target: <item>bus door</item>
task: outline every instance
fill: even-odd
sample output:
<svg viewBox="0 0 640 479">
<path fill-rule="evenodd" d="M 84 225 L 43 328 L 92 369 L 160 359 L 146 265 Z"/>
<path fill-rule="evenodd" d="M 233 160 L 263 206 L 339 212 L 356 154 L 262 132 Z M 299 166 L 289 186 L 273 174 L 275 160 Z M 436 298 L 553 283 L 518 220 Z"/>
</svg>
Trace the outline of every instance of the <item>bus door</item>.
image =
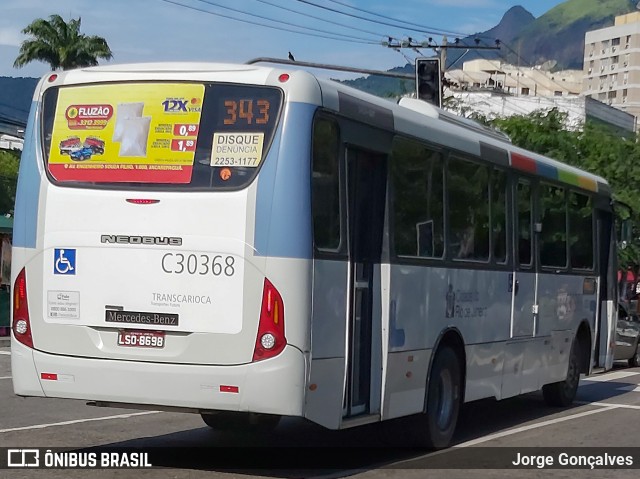
<svg viewBox="0 0 640 479">
<path fill-rule="evenodd" d="M 386 188 L 386 156 L 362 150 L 350 148 L 347 151 L 347 178 L 349 277 L 348 283 L 347 322 L 348 332 L 347 337 L 346 378 L 343 414 L 346 417 L 378 413 L 380 410 L 372 410 L 371 397 L 380 395 L 381 363 L 381 273 L 380 269 L 384 223 Z"/>
<path fill-rule="evenodd" d="M 616 254 L 615 229 L 613 225 L 613 213 L 607 209 L 608 205 L 603 203 L 601 210 L 596 204 L 597 260 L 597 269 L 599 276 L 597 296 L 599 305 L 599 309 L 596 319 L 596 335 L 594 356 L 595 362 L 594 366 L 605 368 L 605 370 L 611 369 L 613 365 L 613 348 L 615 343 L 616 325 L 618 315 L 616 274 Z"/>
<path fill-rule="evenodd" d="M 505 398 L 514 396 L 538 387 L 537 373 L 530 368 L 536 368 L 535 355 L 531 341 L 536 333 L 536 315 L 533 310 L 537 300 L 537 275 L 535 271 L 535 234 L 533 228 L 533 191 L 531 182 L 522 179 L 517 182 L 514 193 L 515 197 L 514 205 L 516 222 L 514 231 L 515 249 L 514 268 L 509 280 L 509 286 L 512 296 L 512 307 L 509 336 L 505 349 L 505 355 L 503 367 L 501 397 Z"/>
<path fill-rule="evenodd" d="M 510 281 L 510 287 L 512 291 L 513 304 L 510 333 L 510 338 L 534 337 L 535 333 L 535 316 L 533 310 L 536 300 L 536 282 L 534 246 L 535 234 L 533 230 L 533 207 L 532 184 L 528 181 L 520 179 L 517 184 L 515 193 L 516 223 L 515 235 L 517 251 L 514 272 Z"/>
</svg>

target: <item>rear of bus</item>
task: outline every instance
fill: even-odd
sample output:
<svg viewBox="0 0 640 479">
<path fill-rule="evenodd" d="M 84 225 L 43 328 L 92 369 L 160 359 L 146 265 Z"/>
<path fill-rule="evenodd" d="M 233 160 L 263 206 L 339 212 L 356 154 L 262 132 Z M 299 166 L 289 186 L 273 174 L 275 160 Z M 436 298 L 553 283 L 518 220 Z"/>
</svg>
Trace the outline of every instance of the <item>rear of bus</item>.
<svg viewBox="0 0 640 479">
<path fill-rule="evenodd" d="M 320 96 L 309 74 L 283 75 L 272 69 L 224 65 L 143 65 L 102 67 L 52 74 L 42 79 L 35 93 L 21 164 L 15 214 L 12 283 L 12 361 L 14 390 L 17 395 L 83 399 L 106 405 L 166 406 L 198 411 L 241 411 L 282 415 L 302 415 L 309 343 L 311 238 L 309 222 L 309 149 L 314 104 L 287 101 L 299 83 L 312 99 Z M 299 126 L 300 134 L 283 136 L 284 124 Z"/>
</svg>

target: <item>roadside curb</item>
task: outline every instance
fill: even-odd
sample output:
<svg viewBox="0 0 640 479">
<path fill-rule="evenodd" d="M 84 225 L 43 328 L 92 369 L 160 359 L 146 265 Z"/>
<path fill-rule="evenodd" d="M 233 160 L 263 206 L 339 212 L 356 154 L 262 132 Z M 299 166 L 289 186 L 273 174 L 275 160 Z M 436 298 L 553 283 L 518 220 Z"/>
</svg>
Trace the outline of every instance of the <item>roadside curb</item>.
<svg viewBox="0 0 640 479">
<path fill-rule="evenodd" d="M 0 347 L 9 347 L 10 345 L 11 340 L 10 336 L 5 336 L 7 337 L 0 337 Z"/>
</svg>

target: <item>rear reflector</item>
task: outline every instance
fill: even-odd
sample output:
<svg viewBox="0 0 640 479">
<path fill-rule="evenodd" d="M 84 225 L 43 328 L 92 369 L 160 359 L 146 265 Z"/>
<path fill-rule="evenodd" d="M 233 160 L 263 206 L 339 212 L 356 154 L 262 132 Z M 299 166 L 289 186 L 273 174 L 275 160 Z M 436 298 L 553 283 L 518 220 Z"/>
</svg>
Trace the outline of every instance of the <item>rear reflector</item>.
<svg viewBox="0 0 640 479">
<path fill-rule="evenodd" d="M 51 380 L 55 381 L 58 379 L 57 374 L 53 373 L 41 373 L 41 379 L 46 380 Z"/>
<path fill-rule="evenodd" d="M 139 204 L 143 205 L 150 204 L 154 204 L 159 203 L 160 200 L 154 199 L 126 199 L 127 202 L 134 204 Z"/>
<path fill-rule="evenodd" d="M 239 388 L 240 387 L 236 386 L 220 385 L 220 392 L 238 393 L 239 392 Z"/>
</svg>

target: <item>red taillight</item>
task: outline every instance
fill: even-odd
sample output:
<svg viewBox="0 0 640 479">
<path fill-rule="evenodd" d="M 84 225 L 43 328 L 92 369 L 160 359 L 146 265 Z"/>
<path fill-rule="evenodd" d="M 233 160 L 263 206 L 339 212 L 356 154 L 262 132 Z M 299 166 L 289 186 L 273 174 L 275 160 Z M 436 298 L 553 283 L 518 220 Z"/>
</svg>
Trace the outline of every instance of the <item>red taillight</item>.
<svg viewBox="0 0 640 479">
<path fill-rule="evenodd" d="M 13 312 L 12 331 L 17 341 L 31 348 L 34 348 L 29 317 L 27 298 L 26 275 L 24 267 L 18 275 L 14 285 Z"/>
<path fill-rule="evenodd" d="M 273 357 L 279 354 L 284 348 L 286 344 L 286 340 L 284 331 L 284 306 L 282 298 L 277 289 L 273 286 L 269 280 L 265 278 L 258 330 L 253 357 L 253 361 L 257 361 Z"/>
</svg>

